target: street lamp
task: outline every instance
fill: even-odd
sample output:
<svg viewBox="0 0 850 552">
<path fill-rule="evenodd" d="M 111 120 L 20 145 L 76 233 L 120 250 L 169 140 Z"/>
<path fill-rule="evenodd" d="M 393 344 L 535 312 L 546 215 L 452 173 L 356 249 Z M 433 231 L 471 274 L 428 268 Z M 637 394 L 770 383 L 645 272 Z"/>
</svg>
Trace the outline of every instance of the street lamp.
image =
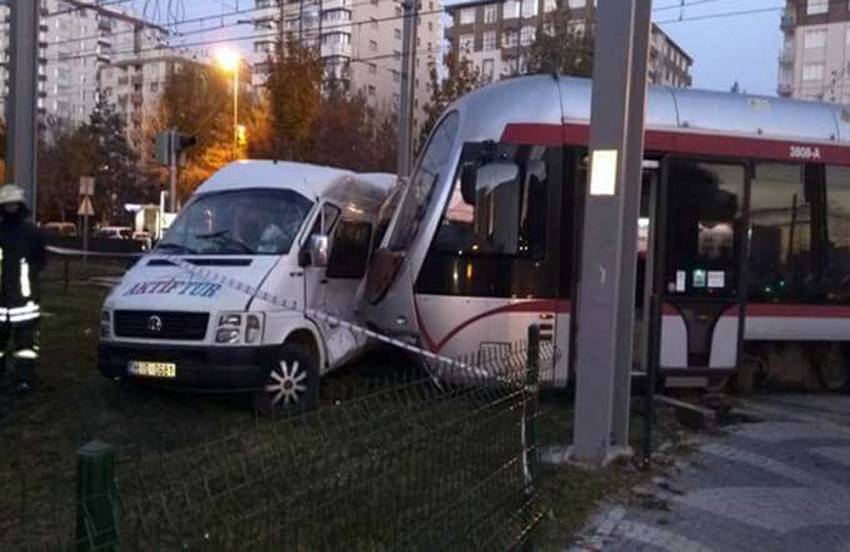
<svg viewBox="0 0 850 552">
<path fill-rule="evenodd" d="M 222 48 L 217 50 L 215 56 L 217 64 L 223 71 L 233 74 L 233 146 L 234 158 L 238 158 L 240 134 L 238 120 L 239 73 L 242 60 L 240 54 L 236 51 L 230 48 Z"/>
</svg>

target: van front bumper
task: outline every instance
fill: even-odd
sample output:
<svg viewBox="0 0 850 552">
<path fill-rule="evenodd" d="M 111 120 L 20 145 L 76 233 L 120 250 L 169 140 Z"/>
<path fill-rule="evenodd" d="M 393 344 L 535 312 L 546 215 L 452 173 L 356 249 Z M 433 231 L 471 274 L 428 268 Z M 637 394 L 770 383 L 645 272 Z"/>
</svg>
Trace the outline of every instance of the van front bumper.
<svg viewBox="0 0 850 552">
<path fill-rule="evenodd" d="M 108 378 L 124 378 L 153 385 L 203 391 L 244 391 L 255 390 L 263 384 L 276 357 L 277 346 L 240 347 L 180 346 L 100 343 L 98 350 L 98 363 L 101 373 Z M 176 378 L 166 378 L 139 376 L 127 374 L 130 361 L 138 361 L 172 363 L 176 365 Z"/>
</svg>

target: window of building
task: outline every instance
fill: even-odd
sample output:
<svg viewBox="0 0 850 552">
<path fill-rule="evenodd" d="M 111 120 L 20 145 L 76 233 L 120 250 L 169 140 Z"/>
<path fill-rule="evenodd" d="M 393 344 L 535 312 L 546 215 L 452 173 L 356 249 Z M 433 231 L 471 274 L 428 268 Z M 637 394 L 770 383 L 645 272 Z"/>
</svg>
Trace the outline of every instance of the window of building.
<svg viewBox="0 0 850 552">
<path fill-rule="evenodd" d="M 549 13 L 554 11 L 557 7 L 557 0 L 544 0 L 544 13 Z"/>
<path fill-rule="evenodd" d="M 517 44 L 517 33 L 514 31 L 504 31 L 502 39 L 502 47 L 505 48 L 515 47 Z"/>
<path fill-rule="evenodd" d="M 534 42 L 536 35 L 536 27 L 530 26 L 526 26 L 521 29 L 521 45 L 526 46 L 530 45 Z"/>
<path fill-rule="evenodd" d="M 376 40 L 373 39 L 369 41 L 369 50 L 372 51 L 377 51 L 378 45 Z"/>
<path fill-rule="evenodd" d="M 429 21 L 428 24 L 428 29 L 429 31 L 433 31 L 434 29 L 434 25 L 432 21 Z"/>
<path fill-rule="evenodd" d="M 538 0 L 522 0 L 522 18 L 530 18 L 536 16 L 538 13 Z"/>
<path fill-rule="evenodd" d="M 584 8 L 586 5 L 586 0 L 568 0 L 567 4 L 569 8 L 573 9 Z"/>
<path fill-rule="evenodd" d="M 830 0 L 807 0 L 806 9 L 806 14 L 809 15 L 823 14 L 828 12 L 829 8 L 829 4 Z"/>
<path fill-rule="evenodd" d="M 503 19 L 519 18 L 520 13 L 520 5 L 518 0 L 506 0 L 503 5 Z"/>
<path fill-rule="evenodd" d="M 374 63 L 369 62 L 367 68 L 368 66 L 368 73 L 371 74 L 376 74 L 377 72 L 377 65 Z"/>
<path fill-rule="evenodd" d="M 395 28 L 394 31 L 394 35 L 396 39 L 401 39 L 402 37 L 402 33 L 401 29 Z"/>
<path fill-rule="evenodd" d="M 401 73 L 397 70 L 392 70 L 393 82 L 398 83 L 400 82 L 401 78 Z"/>
<path fill-rule="evenodd" d="M 464 8 L 460 10 L 460 24 L 471 24 L 475 22 L 476 7 L 470 7 L 468 8 Z"/>
<path fill-rule="evenodd" d="M 817 29 L 813 30 L 807 30 L 804 35 L 804 45 L 805 49 L 822 48 L 826 47 L 826 29 Z"/>
<path fill-rule="evenodd" d="M 394 59 L 399 60 L 401 59 L 401 51 L 395 50 L 393 54 Z"/>
<path fill-rule="evenodd" d="M 498 19 L 498 6 L 500 5 L 494 3 L 485 5 L 484 10 L 484 23 L 489 24 L 496 23 Z"/>
<path fill-rule="evenodd" d="M 368 93 L 368 95 L 373 96 L 375 95 L 376 91 L 376 89 L 374 85 L 368 85 L 367 89 Z"/>
<path fill-rule="evenodd" d="M 497 49 L 496 40 L 496 31 L 487 31 L 483 33 L 483 40 L 482 49 L 485 51 L 491 51 Z"/>
<path fill-rule="evenodd" d="M 369 19 L 371 19 L 371 23 L 370 23 L 373 30 L 377 30 L 378 28 L 378 22 L 376 18 L 373 17 Z"/>
<path fill-rule="evenodd" d="M 468 52 L 472 51 L 474 44 L 474 35 L 470 34 L 459 35 L 459 39 L 458 41 L 460 50 Z"/>
<path fill-rule="evenodd" d="M 482 66 L 481 70 L 482 78 L 485 82 L 492 82 L 494 77 L 494 59 L 490 58 L 491 59 L 484 59 L 482 62 Z"/>
<path fill-rule="evenodd" d="M 822 81 L 824 73 L 824 63 L 806 63 L 803 68 L 803 80 L 810 81 Z"/>
</svg>

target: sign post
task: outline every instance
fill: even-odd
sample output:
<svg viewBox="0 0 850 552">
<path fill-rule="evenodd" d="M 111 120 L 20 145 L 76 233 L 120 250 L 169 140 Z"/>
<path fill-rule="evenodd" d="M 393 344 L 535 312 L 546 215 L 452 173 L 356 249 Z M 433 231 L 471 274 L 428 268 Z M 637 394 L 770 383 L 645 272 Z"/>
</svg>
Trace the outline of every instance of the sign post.
<svg viewBox="0 0 850 552">
<path fill-rule="evenodd" d="M 80 177 L 79 194 L 81 197 L 81 202 L 78 211 L 78 216 L 82 216 L 83 236 L 83 249 L 84 253 L 83 260 L 87 261 L 89 230 L 89 217 L 94 215 L 94 212 L 91 198 L 94 194 L 94 177 Z"/>
</svg>

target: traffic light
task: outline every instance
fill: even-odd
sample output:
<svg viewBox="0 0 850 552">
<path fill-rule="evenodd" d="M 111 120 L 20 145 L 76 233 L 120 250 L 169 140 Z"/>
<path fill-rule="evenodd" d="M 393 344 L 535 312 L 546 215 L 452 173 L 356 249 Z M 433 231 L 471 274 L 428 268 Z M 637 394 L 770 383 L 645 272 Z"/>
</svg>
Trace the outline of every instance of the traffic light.
<svg viewBox="0 0 850 552">
<path fill-rule="evenodd" d="M 193 135 L 172 130 L 157 133 L 155 142 L 156 152 L 156 159 L 162 165 L 170 167 L 173 155 L 176 161 L 180 164 L 185 164 L 185 157 L 184 152 L 189 148 L 197 144 L 197 138 Z"/>
</svg>

